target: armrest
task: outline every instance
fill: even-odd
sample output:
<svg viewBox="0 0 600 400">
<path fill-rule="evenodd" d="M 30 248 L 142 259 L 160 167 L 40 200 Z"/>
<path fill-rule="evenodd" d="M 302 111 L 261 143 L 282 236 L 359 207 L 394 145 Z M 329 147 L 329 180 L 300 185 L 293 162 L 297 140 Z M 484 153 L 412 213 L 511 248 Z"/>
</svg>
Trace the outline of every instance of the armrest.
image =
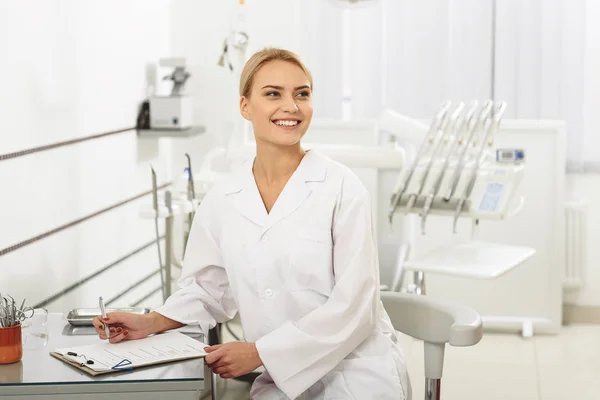
<svg viewBox="0 0 600 400">
<path fill-rule="evenodd" d="M 381 292 L 382 301 L 395 329 L 410 336 L 430 343 L 443 344 L 448 343 L 453 346 L 471 346 L 477 344 L 483 336 L 482 319 L 476 311 L 468 307 L 448 301 L 440 301 L 427 296 L 400 293 L 396 292 Z"/>
</svg>

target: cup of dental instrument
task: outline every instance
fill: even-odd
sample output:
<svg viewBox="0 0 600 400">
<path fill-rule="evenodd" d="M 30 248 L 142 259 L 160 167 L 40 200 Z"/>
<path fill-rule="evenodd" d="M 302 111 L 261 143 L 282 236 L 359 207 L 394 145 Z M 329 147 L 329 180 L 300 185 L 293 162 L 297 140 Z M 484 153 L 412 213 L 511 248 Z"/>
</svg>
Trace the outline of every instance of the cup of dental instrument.
<svg viewBox="0 0 600 400">
<path fill-rule="evenodd" d="M 16 325 L 0 328 L 0 364 L 10 364 L 18 362 L 21 360 L 23 352 L 22 339 L 22 331 L 21 324 L 19 321 Z"/>
</svg>

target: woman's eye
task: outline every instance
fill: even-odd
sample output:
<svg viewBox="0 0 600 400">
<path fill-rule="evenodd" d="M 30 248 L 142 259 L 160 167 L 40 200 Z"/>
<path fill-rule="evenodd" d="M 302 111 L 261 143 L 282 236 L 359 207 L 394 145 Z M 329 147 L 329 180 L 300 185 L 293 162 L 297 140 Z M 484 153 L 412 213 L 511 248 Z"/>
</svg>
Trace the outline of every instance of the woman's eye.
<svg viewBox="0 0 600 400">
<path fill-rule="evenodd" d="M 297 94 L 301 97 L 307 97 L 311 94 L 309 92 L 305 91 L 304 91 Z"/>
<path fill-rule="evenodd" d="M 275 91 L 270 91 L 272 92 L 268 92 L 267 91 L 266 96 L 275 97 L 273 96 L 278 96 L 279 94 L 279 93 Z"/>
</svg>

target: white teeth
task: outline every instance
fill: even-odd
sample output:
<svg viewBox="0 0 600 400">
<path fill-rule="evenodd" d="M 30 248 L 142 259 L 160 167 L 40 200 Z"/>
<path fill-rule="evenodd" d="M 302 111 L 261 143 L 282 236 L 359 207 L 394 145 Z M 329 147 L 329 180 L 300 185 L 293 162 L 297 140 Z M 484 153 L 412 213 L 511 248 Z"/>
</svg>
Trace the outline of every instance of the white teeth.
<svg viewBox="0 0 600 400">
<path fill-rule="evenodd" d="M 294 126 L 298 124 L 300 122 L 298 121 L 290 121 L 280 120 L 275 122 L 276 125 L 285 126 Z"/>
</svg>

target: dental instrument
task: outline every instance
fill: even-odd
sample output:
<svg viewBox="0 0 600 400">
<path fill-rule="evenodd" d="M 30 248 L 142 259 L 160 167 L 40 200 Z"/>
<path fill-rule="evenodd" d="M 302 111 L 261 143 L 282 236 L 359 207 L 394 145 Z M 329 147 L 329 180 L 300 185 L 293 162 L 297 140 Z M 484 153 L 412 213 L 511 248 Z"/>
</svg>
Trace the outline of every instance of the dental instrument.
<svg viewBox="0 0 600 400">
<path fill-rule="evenodd" d="M 187 178 L 187 187 L 186 185 L 187 200 L 192 203 L 192 211 L 187 214 L 187 225 L 186 229 L 184 233 L 184 249 L 186 245 L 191 231 L 194 213 L 194 200 L 196 197 L 195 190 L 193 173 L 192 172 L 191 159 L 189 154 L 185 153 L 187 160 L 188 167 L 187 168 L 188 175 Z"/>
<path fill-rule="evenodd" d="M 449 123 L 448 114 L 448 110 L 446 110 L 438 127 L 437 128 L 437 142 L 432 147 L 431 155 L 425 169 L 418 179 L 418 183 L 417 190 L 409 195 L 409 197 L 405 212 L 405 216 L 409 213 L 413 206 L 418 196 L 421 195 L 426 183 L 432 167 L 435 162 L 439 152 L 447 144 L 446 135 L 450 130 L 448 128 Z M 459 114 L 453 114 L 450 119 L 453 123 L 461 112 L 464 107 L 464 103 L 460 103 L 456 110 Z"/>
<path fill-rule="evenodd" d="M 418 165 L 421 161 L 421 158 L 433 144 L 434 140 L 438 133 L 438 129 L 451 104 L 448 100 L 440 108 L 436 114 L 424 141 L 422 141 L 414 161 L 408 171 L 392 194 L 391 202 L 391 206 L 389 210 L 388 217 L 390 225 L 392 224 L 394 215 L 399 205 L 402 196 L 406 190 Z"/>
<path fill-rule="evenodd" d="M 223 47 L 221 55 L 217 63 L 218 66 L 222 67 L 224 66 L 226 61 L 230 71 L 233 71 L 233 66 L 230 60 L 228 51 L 229 47 L 228 45 L 227 38 L 225 38 L 222 47 Z"/>
<path fill-rule="evenodd" d="M 453 228 L 453 232 L 456 233 L 456 228 L 459 216 L 462 211 L 467 198 L 471 195 L 477 176 L 483 162 L 484 151 L 487 143 L 487 146 L 491 147 L 499 126 L 500 122 L 506 107 L 506 102 L 501 102 L 499 105 L 497 110 L 493 114 L 492 121 L 489 123 L 487 131 L 485 135 L 481 140 L 480 148 L 475 159 L 475 164 L 472 170 L 469 179 L 462 196 L 459 199 L 454 215 Z"/>
<path fill-rule="evenodd" d="M 473 117 L 478 107 L 479 103 L 477 100 L 473 100 L 470 105 L 469 109 L 464 117 L 460 117 L 455 121 L 455 125 L 451 128 L 454 134 L 452 135 L 453 141 L 444 159 L 440 172 L 431 188 L 431 190 L 425 201 L 423 208 L 422 225 L 422 230 L 424 234 L 424 225 L 432 205 L 434 199 L 438 194 L 441 188 L 444 177 L 445 177 L 452 158 L 464 141 L 464 134 L 467 132 Z"/>
<path fill-rule="evenodd" d="M 19 307 L 17 307 L 16 302 L 12 296 L 8 295 L 4 298 L 0 292 L 0 328 L 6 328 L 15 326 L 23 323 L 27 319 L 31 318 L 35 313 L 34 309 L 30 306 L 25 307 L 25 298 Z M 29 311 L 32 314 L 28 315 Z"/>
<path fill-rule="evenodd" d="M 185 157 L 187 158 L 189 176 L 188 174 L 188 178 L 187 195 L 188 200 L 192 201 L 196 197 L 195 195 L 194 180 L 193 176 L 191 163 L 191 159 L 188 153 L 185 153 Z"/>
<path fill-rule="evenodd" d="M 441 168 L 428 195 L 426 196 L 421 219 L 421 228 L 422 234 L 425 234 L 425 227 L 427 216 L 433 202 L 433 199 L 439 190 L 451 153 L 453 147 L 457 140 L 454 140 L 451 147 L 444 160 Z M 451 116 L 449 124 L 443 128 L 447 128 L 447 132 L 450 132 L 450 139 L 444 139 L 444 143 L 439 147 L 443 150 L 447 146 L 449 142 L 458 137 L 456 133 L 459 131 L 462 126 L 462 122 L 465 118 L 460 118 L 465 105 L 462 101 Z M 436 159 L 437 150 L 430 161 L 430 169 Z M 417 194 L 417 196 L 421 194 L 423 187 L 421 189 Z"/>
<path fill-rule="evenodd" d="M 151 166 L 152 180 L 152 200 L 154 212 L 155 233 L 158 256 L 160 274 L 162 297 L 163 295 L 163 301 L 166 301 L 164 273 L 163 261 L 160 243 L 160 236 L 158 224 L 159 214 L 158 198 L 157 179 L 155 170 Z"/>
<path fill-rule="evenodd" d="M 171 261 L 173 257 L 172 252 L 172 243 L 170 239 L 165 242 L 165 277 L 163 285 L 164 289 L 165 301 L 171 294 Z M 165 193 L 165 205 L 168 210 L 168 215 L 165 220 L 165 236 L 169 238 L 172 237 L 173 231 L 173 214 L 174 216 L 172 205 L 172 193 L 168 189 Z"/>
<path fill-rule="evenodd" d="M 482 128 L 493 106 L 493 101 L 488 100 L 481 111 L 476 122 L 470 127 L 469 136 L 462 151 L 452 178 L 452 183 L 444 199 L 447 203 L 450 200 L 457 188 L 463 169 L 467 162 L 467 153 L 471 144 L 475 141 L 478 130 Z"/>
</svg>

